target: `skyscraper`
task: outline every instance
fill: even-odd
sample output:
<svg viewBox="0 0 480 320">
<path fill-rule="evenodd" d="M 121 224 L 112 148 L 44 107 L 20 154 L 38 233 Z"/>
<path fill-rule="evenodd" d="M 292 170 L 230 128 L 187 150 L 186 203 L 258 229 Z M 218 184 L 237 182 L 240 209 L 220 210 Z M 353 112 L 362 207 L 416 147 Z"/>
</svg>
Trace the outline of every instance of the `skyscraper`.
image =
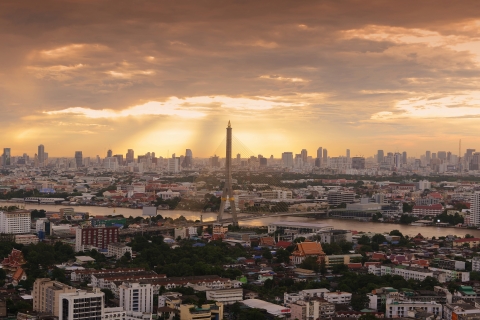
<svg viewBox="0 0 480 320">
<path fill-rule="evenodd" d="M 403 164 L 407 164 L 407 153 L 405 150 L 402 154 L 402 162 Z"/>
<path fill-rule="evenodd" d="M 293 161 L 293 153 L 291 152 L 285 152 L 283 153 L 282 154 L 282 162 L 284 167 L 293 167 L 294 162 Z"/>
<path fill-rule="evenodd" d="M 382 150 L 378 150 L 377 153 L 377 162 L 380 163 L 384 162 L 384 151 Z"/>
<path fill-rule="evenodd" d="M 11 149 L 9 148 L 4 148 L 3 155 L 3 160 L 2 162 L 3 166 L 10 166 L 11 164 Z"/>
<path fill-rule="evenodd" d="M 83 158 L 82 151 L 75 151 L 75 161 L 77 168 L 83 166 Z"/>
<path fill-rule="evenodd" d="M 320 167 L 322 166 L 322 155 L 323 157 L 322 152 L 323 152 L 322 147 L 319 147 L 317 150 L 317 156 L 315 162 L 315 166 Z"/>
<path fill-rule="evenodd" d="M 430 164 L 431 157 L 431 153 L 430 151 L 426 151 L 425 159 L 427 163 L 427 165 Z"/>
<path fill-rule="evenodd" d="M 43 167 L 45 163 L 45 157 L 44 144 L 43 146 L 42 144 L 38 146 L 38 162 L 40 167 Z"/>
<path fill-rule="evenodd" d="M 110 148 L 107 152 L 107 157 L 110 157 L 108 158 L 112 157 L 113 153 L 111 149 Z"/>
<path fill-rule="evenodd" d="M 187 168 L 188 168 L 192 167 L 193 163 L 193 157 L 191 149 L 186 149 L 185 156 L 182 163 L 182 167 Z"/>
<path fill-rule="evenodd" d="M 346 149 L 346 155 L 347 159 L 350 159 L 350 149 Z"/>
<path fill-rule="evenodd" d="M 308 151 L 306 149 L 302 149 L 301 152 L 301 157 L 304 165 L 307 164 L 308 160 Z"/>
<path fill-rule="evenodd" d="M 134 150 L 132 149 L 128 149 L 126 156 L 126 162 L 127 164 L 135 162 L 134 161 Z"/>
<path fill-rule="evenodd" d="M 323 151 L 322 164 L 325 166 L 329 165 L 328 164 L 328 153 L 327 149 L 323 149 Z"/>
</svg>

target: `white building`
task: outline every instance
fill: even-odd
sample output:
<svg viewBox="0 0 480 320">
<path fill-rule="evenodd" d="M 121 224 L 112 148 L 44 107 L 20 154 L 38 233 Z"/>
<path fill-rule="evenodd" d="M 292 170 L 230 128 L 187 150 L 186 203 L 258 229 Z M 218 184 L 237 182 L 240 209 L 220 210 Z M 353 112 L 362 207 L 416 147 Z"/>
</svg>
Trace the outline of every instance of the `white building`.
<svg viewBox="0 0 480 320">
<path fill-rule="evenodd" d="M 180 160 L 179 158 L 171 157 L 173 158 L 169 158 L 167 164 L 167 171 L 171 173 L 178 173 L 180 170 Z"/>
<path fill-rule="evenodd" d="M 236 302 L 243 301 L 243 289 L 241 288 L 237 288 L 233 289 L 229 289 L 213 290 L 206 291 L 206 299 L 208 300 L 212 300 L 217 302 L 221 302 L 225 305 L 228 305 L 233 304 Z"/>
<path fill-rule="evenodd" d="M 166 191 L 162 191 L 157 193 L 157 196 L 164 200 L 168 199 L 172 199 L 176 197 L 180 197 L 180 192 L 175 192 L 169 189 Z"/>
<path fill-rule="evenodd" d="M 118 161 L 116 157 L 106 157 L 103 163 L 103 167 L 109 170 L 116 171 L 118 170 Z"/>
<path fill-rule="evenodd" d="M 17 234 L 30 233 L 31 229 L 31 215 L 30 211 L 22 210 L 24 211 L 18 211 L 8 212 L 0 211 L 0 233 L 13 234 Z"/>
<path fill-rule="evenodd" d="M 441 318 L 442 316 L 442 304 L 437 303 L 432 301 L 433 302 L 396 302 L 398 301 L 392 302 L 391 300 L 387 300 L 386 307 L 385 318 L 391 318 L 408 317 L 408 311 L 412 311 L 420 307 L 423 311 L 437 315 Z"/>
<path fill-rule="evenodd" d="M 132 254 L 132 248 L 128 246 L 123 243 L 118 242 L 116 243 L 110 243 L 107 248 L 108 252 L 107 255 L 111 257 L 115 256 L 117 260 L 124 256 L 126 252 L 129 252 L 131 256 Z"/>
<path fill-rule="evenodd" d="M 478 257 L 473 257 L 472 260 L 472 271 L 480 271 L 480 257 L 476 256 Z"/>
<path fill-rule="evenodd" d="M 423 281 L 426 277 L 431 276 L 429 277 L 434 277 L 434 272 L 430 270 L 423 269 L 417 268 L 411 268 L 403 266 L 394 266 L 384 265 L 377 267 L 374 265 L 369 265 L 368 272 L 379 276 L 382 276 L 390 274 L 393 275 L 398 275 L 402 276 L 405 280 L 414 279 L 414 280 Z"/>
<path fill-rule="evenodd" d="M 63 320 L 78 320 L 82 319 L 97 320 L 102 320 L 104 313 L 104 293 L 99 290 L 101 289 L 94 289 L 94 292 L 78 291 L 74 293 L 62 293 L 59 297 L 59 318 Z"/>
<path fill-rule="evenodd" d="M 123 283 L 119 288 L 119 293 L 120 307 L 122 307 L 127 311 L 140 312 L 144 312 L 151 313 L 153 308 L 153 290 L 151 284 L 127 283 Z"/>
<path fill-rule="evenodd" d="M 472 194 L 471 199 L 470 205 L 471 216 L 470 214 L 471 220 L 471 224 L 475 226 L 480 226 L 480 192 L 478 191 L 477 191 Z"/>
<path fill-rule="evenodd" d="M 352 293 L 346 292 L 328 292 L 330 293 L 325 293 L 323 296 L 324 299 L 329 302 L 335 304 L 349 304 L 351 303 Z"/>
</svg>

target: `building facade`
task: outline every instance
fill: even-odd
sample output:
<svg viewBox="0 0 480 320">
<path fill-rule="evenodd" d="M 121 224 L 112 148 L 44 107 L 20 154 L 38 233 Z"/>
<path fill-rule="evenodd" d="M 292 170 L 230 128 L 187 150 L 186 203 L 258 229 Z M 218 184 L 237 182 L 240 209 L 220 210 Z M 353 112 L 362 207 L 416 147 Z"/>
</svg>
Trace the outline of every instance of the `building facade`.
<svg viewBox="0 0 480 320">
<path fill-rule="evenodd" d="M 120 307 L 123 307 L 125 311 L 144 312 L 151 313 L 153 309 L 153 290 L 151 284 L 129 283 L 127 282 L 119 287 L 119 295 Z"/>
<path fill-rule="evenodd" d="M 119 227 L 101 227 L 95 228 L 87 227 L 85 228 L 77 228 L 76 232 L 76 236 L 75 249 L 76 252 L 83 251 L 88 248 L 108 249 L 108 245 L 119 241 Z"/>
<path fill-rule="evenodd" d="M 17 211 L 9 212 L 0 211 L 0 233 L 13 234 L 19 234 L 30 233 L 31 229 L 31 215 L 30 211 L 22 210 Z"/>
</svg>

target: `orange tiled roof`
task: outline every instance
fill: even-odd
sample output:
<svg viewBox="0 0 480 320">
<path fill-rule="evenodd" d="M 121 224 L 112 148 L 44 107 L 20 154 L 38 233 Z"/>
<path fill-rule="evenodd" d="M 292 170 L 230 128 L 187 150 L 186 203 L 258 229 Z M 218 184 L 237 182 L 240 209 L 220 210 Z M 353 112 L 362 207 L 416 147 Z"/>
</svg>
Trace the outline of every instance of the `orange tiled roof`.
<svg viewBox="0 0 480 320">
<path fill-rule="evenodd" d="M 325 254 L 320 243 L 314 242 L 303 242 L 297 244 L 295 249 L 293 253 L 291 254 L 298 256 L 307 256 L 312 255 L 310 256 L 317 255 L 325 255 Z"/>
</svg>

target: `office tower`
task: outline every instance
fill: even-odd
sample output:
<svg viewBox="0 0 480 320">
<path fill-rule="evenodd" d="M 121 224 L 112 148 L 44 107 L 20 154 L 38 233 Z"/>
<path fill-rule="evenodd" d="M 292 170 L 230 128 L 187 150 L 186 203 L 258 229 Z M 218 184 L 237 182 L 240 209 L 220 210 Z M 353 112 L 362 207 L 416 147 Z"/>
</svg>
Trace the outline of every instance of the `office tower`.
<svg viewBox="0 0 480 320">
<path fill-rule="evenodd" d="M 395 153 L 394 158 L 394 163 L 396 168 L 400 168 L 401 167 L 402 159 L 402 155 L 399 153 Z"/>
<path fill-rule="evenodd" d="M 317 156 L 315 160 L 315 166 L 317 167 L 321 167 L 322 165 L 322 154 L 323 150 L 322 147 L 319 147 L 317 150 Z"/>
<path fill-rule="evenodd" d="M 100 227 L 94 228 L 90 227 L 80 228 L 80 227 L 76 229 L 75 246 L 75 251 L 78 252 L 93 247 L 100 249 L 108 249 L 108 244 L 118 242 L 119 240 L 119 227 Z"/>
<path fill-rule="evenodd" d="M 436 153 L 432 153 L 431 156 L 431 158 L 432 160 L 437 158 L 437 154 Z"/>
<path fill-rule="evenodd" d="M 447 161 L 450 161 L 448 162 L 452 161 L 452 154 L 449 150 L 449 152 L 447 152 Z"/>
<path fill-rule="evenodd" d="M 365 158 L 363 157 L 353 157 L 352 160 L 352 169 L 365 169 Z"/>
<path fill-rule="evenodd" d="M 117 159 L 118 166 L 119 165 L 123 165 L 124 161 L 123 156 L 123 154 L 116 154 L 118 155 L 113 155 L 113 157 Z"/>
<path fill-rule="evenodd" d="M 431 153 L 430 151 L 426 151 L 425 159 L 427 163 L 427 166 L 430 162 L 431 158 Z"/>
<path fill-rule="evenodd" d="M 78 291 L 74 293 L 63 293 L 59 295 L 59 318 L 63 320 L 76 320 L 80 319 L 99 320 L 103 320 L 104 310 L 104 293 L 98 288 L 94 288 L 94 292 Z"/>
<path fill-rule="evenodd" d="M 140 312 L 147 313 L 151 313 L 153 309 L 153 288 L 151 284 L 145 284 L 124 282 L 123 284 L 119 286 L 119 302 L 120 306 L 126 311 Z"/>
<path fill-rule="evenodd" d="M 322 164 L 323 166 L 327 166 L 328 164 L 328 153 L 327 149 L 323 149 Z"/>
<path fill-rule="evenodd" d="M 267 158 L 263 157 L 259 158 L 259 161 L 260 167 L 266 167 L 267 165 Z"/>
<path fill-rule="evenodd" d="M 186 149 L 185 156 L 182 162 L 182 167 L 187 168 L 191 168 L 193 164 L 193 155 L 191 150 L 190 149 Z"/>
<path fill-rule="evenodd" d="M 128 149 L 126 156 L 126 162 L 127 164 L 135 162 L 134 161 L 134 150 L 132 149 Z"/>
<path fill-rule="evenodd" d="M 291 152 L 285 152 L 283 153 L 282 154 L 282 162 L 284 167 L 289 167 L 289 168 L 293 167 L 294 164 L 293 159 L 293 153 Z"/>
<path fill-rule="evenodd" d="M 306 149 L 302 149 L 301 152 L 301 157 L 304 165 L 308 163 L 308 153 Z"/>
<path fill-rule="evenodd" d="M 241 163 L 241 155 L 239 152 L 236 157 L 237 166 L 238 165 L 242 164 Z"/>
<path fill-rule="evenodd" d="M 346 155 L 347 159 L 350 159 L 350 149 L 346 149 Z"/>
<path fill-rule="evenodd" d="M 17 210 L 19 211 L 5 212 L 0 210 L 0 234 L 17 234 L 30 233 L 31 229 L 31 215 L 30 211 L 26 210 Z"/>
<path fill-rule="evenodd" d="M 3 154 L 3 158 L 2 160 L 3 166 L 10 166 L 11 164 L 11 149 L 9 148 L 4 148 Z"/>
<path fill-rule="evenodd" d="M 379 163 L 383 163 L 384 161 L 384 151 L 382 150 L 378 150 L 377 153 L 377 162 Z"/>
<path fill-rule="evenodd" d="M 107 151 L 107 157 L 112 157 L 113 153 L 111 149 Z"/>
<path fill-rule="evenodd" d="M 82 151 L 75 151 L 75 161 L 77 168 L 82 167 L 83 163 L 83 158 Z"/>
<path fill-rule="evenodd" d="M 407 163 L 407 153 L 405 150 L 402 154 L 402 163 L 406 165 Z"/>
<path fill-rule="evenodd" d="M 480 193 L 479 191 L 475 191 L 472 196 L 471 198 L 470 209 L 472 218 L 471 221 L 472 225 L 476 226 L 480 226 Z"/>
<path fill-rule="evenodd" d="M 480 170 L 480 153 L 476 152 L 477 153 L 473 153 L 473 154 L 471 157 L 469 164 L 469 170 Z"/>
<path fill-rule="evenodd" d="M 42 144 L 38 146 L 38 163 L 40 167 L 43 167 L 45 163 L 45 157 L 44 144 L 43 146 Z"/>
<path fill-rule="evenodd" d="M 446 159 L 447 161 L 447 152 L 445 151 L 438 151 L 437 156 L 440 159 L 445 161 Z"/>
<path fill-rule="evenodd" d="M 233 226 L 238 226 L 237 214 L 235 200 L 232 185 L 232 169 L 231 165 L 232 155 L 232 128 L 229 120 L 226 130 L 226 153 L 225 176 L 225 181 L 222 193 L 220 206 L 217 221 L 220 222 L 222 221 L 222 216 L 224 212 L 227 201 L 230 203 L 230 208 L 232 216 L 232 220 Z"/>
<path fill-rule="evenodd" d="M 48 278 L 39 278 L 34 282 L 32 295 L 33 297 L 33 310 L 39 312 L 45 313 L 59 317 L 59 306 L 60 294 L 65 293 L 75 293 L 77 289 L 60 282 L 52 280 Z"/>
</svg>

